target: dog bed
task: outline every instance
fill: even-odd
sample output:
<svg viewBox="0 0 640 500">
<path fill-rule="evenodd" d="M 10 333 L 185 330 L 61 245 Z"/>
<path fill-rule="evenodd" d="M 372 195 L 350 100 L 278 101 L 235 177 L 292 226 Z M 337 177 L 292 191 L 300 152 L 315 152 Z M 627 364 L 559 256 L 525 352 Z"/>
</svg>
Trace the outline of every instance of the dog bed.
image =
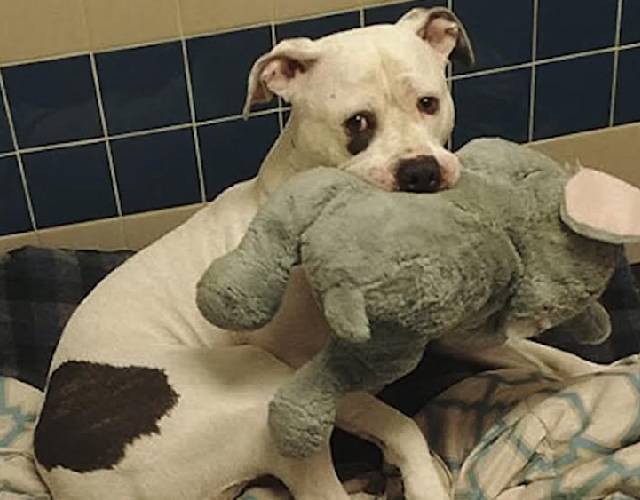
<svg viewBox="0 0 640 500">
<path fill-rule="evenodd" d="M 633 483 L 640 470 L 640 430 L 637 423 L 610 424 L 624 416 L 629 419 L 640 406 L 640 363 L 632 354 L 640 352 L 640 300 L 633 273 L 640 270 L 622 261 L 601 301 L 612 316 L 613 333 L 604 345 L 587 347 L 575 345 L 565 339 L 546 338 L 542 341 L 574 352 L 594 361 L 607 363 L 627 357 L 601 374 L 560 384 L 532 374 L 514 371 L 482 372 L 472 365 L 451 364 L 427 351 L 424 362 L 413 373 L 382 391 L 381 398 L 413 416 L 430 436 L 430 443 L 443 459 L 460 498 L 540 498 L 541 492 L 568 495 L 587 491 L 591 498 L 632 498 L 640 496 L 640 485 Z M 41 402 L 49 361 L 68 316 L 96 283 L 133 253 L 57 250 L 27 247 L 0 257 L 0 436 L 0 499 L 49 498 L 33 467 L 31 444 L 32 427 Z M 368 482 L 382 463 L 377 450 L 337 431 L 333 439 L 333 452 L 342 478 Z M 284 493 L 265 487 L 244 493 L 245 500 L 283 497 Z M 611 405 L 611 396 L 624 403 L 624 411 Z M 491 470 L 491 481 L 482 473 Z M 377 490 L 373 480 L 368 489 Z M 563 418 L 557 419 L 559 407 Z"/>
</svg>

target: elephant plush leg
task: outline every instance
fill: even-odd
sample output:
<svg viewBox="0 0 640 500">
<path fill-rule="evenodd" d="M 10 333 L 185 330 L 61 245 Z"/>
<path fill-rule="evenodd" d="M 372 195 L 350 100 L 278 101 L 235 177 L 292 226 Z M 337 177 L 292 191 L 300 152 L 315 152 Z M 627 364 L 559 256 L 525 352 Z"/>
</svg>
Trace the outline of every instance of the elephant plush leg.
<svg viewBox="0 0 640 500">
<path fill-rule="evenodd" d="M 328 368 L 326 348 L 295 373 L 294 377 L 279 388 L 269 405 L 268 419 L 270 427 L 279 450 L 285 456 L 302 458 L 307 457 L 320 449 L 328 440 L 335 421 L 336 401 L 340 393 L 336 379 Z"/>
<path fill-rule="evenodd" d="M 601 344 L 611 335 L 611 325 L 609 315 L 603 306 L 594 301 L 587 309 L 577 316 L 553 329 L 555 333 L 559 331 L 564 334 L 573 336 L 577 342 L 584 344 L 593 345 Z"/>
<path fill-rule="evenodd" d="M 325 347 L 311 360 L 297 371 L 292 378 L 279 388 L 269 406 L 269 424 L 281 453 L 287 456 L 306 457 L 319 449 L 320 445 L 328 440 L 334 425 L 337 401 L 348 393 L 358 391 L 370 391 L 380 387 L 389 382 L 388 373 L 376 370 L 376 366 L 368 364 L 366 356 L 363 352 L 363 344 L 355 344 L 334 339 L 330 339 Z"/>
</svg>

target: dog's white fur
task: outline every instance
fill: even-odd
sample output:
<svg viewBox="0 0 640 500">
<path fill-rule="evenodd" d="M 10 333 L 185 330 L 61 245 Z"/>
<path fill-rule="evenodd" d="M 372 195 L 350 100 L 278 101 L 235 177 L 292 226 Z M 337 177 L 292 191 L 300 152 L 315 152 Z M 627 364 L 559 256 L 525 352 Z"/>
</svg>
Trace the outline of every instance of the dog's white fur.
<svg viewBox="0 0 640 500">
<path fill-rule="evenodd" d="M 259 332 L 220 332 L 204 320 L 195 307 L 195 283 L 212 260 L 237 246 L 260 202 L 295 172 L 322 164 L 344 169 L 389 189 L 394 189 L 393 173 L 399 160 L 423 153 L 438 157 L 446 184 L 455 184 L 459 166 L 455 157 L 442 147 L 453 125 L 454 111 L 444 76 L 447 56 L 452 51 L 461 28 L 448 18 L 429 19 L 430 11 L 416 9 L 396 25 L 358 29 L 334 35 L 313 42 L 306 39 L 282 42 L 256 63 L 250 77 L 248 105 L 277 94 L 291 102 L 293 109 L 290 121 L 263 164 L 258 177 L 230 189 L 180 227 L 129 260 L 101 283 L 70 319 L 55 355 L 52 370 L 69 360 L 85 360 L 121 366 L 135 365 L 163 369 L 180 400 L 159 423 L 161 433 L 140 437 L 127 447 L 124 459 L 115 468 L 80 474 L 60 467 L 39 469 L 56 499 L 194 500 L 208 498 L 233 499 L 250 479 L 269 474 L 280 478 L 299 500 L 348 498 L 336 477 L 327 446 L 309 459 L 291 459 L 279 455 L 267 429 L 267 404 L 277 387 L 320 348 L 327 336 L 327 326 L 300 271 L 294 273 L 281 310 L 273 322 Z M 400 467 L 408 500 L 449 498 L 447 479 L 440 473 L 416 424 L 368 394 L 353 394 L 340 403 L 337 425 L 382 446 L 387 461 Z M 492 366 L 512 366 L 533 360 L 534 365 L 555 365 L 572 373 L 590 370 L 589 364 L 570 355 L 519 340 L 516 351 L 509 344 L 473 355 Z M 344 119 L 364 109 L 376 109 L 379 131 L 367 151 L 352 157 L 345 149 Z M 416 108 L 416 99 L 426 94 L 440 98 L 440 114 L 424 117 Z"/>
</svg>

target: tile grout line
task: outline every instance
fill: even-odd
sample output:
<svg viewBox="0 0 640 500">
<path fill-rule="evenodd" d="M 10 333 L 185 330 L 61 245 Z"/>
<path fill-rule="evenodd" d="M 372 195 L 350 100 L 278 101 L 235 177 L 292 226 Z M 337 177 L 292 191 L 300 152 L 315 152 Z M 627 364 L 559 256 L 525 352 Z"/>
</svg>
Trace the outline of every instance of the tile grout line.
<svg viewBox="0 0 640 500">
<path fill-rule="evenodd" d="M 186 39 L 181 39 L 181 45 L 183 56 L 183 61 L 185 73 L 188 100 L 190 109 L 191 125 L 194 143 L 194 148 L 198 178 L 201 202 L 206 202 L 206 192 L 204 178 L 202 157 L 198 133 L 197 127 L 198 127 L 196 119 L 193 87 L 190 72 L 190 68 L 186 43 Z"/>
<path fill-rule="evenodd" d="M 105 143 L 105 149 L 114 198 L 116 206 L 117 219 L 119 223 L 118 227 L 122 243 L 127 246 L 126 234 L 122 220 L 122 208 L 114 161 L 110 142 L 104 105 L 100 84 L 98 76 L 97 65 L 93 48 L 93 39 L 89 24 L 86 3 L 82 2 L 82 14 L 86 29 L 89 43 L 89 60 L 91 73 L 98 110 L 100 122 Z"/>
<path fill-rule="evenodd" d="M 132 138 L 159 133 L 181 130 L 192 127 L 192 123 L 185 123 L 170 125 L 163 126 L 155 128 L 121 133 L 110 135 L 110 139 L 115 140 Z"/>
<path fill-rule="evenodd" d="M 467 73 L 454 75 L 450 78 L 452 82 L 478 77 L 487 76 L 506 72 L 515 70 L 528 68 L 532 66 L 532 61 L 526 62 L 513 65 L 494 68 Z"/>
<path fill-rule="evenodd" d="M 22 186 L 25 197 L 28 212 L 33 231 L 36 233 L 36 237 L 39 242 L 38 230 L 35 217 L 35 213 L 32 202 L 24 167 L 24 164 L 20 152 L 12 115 L 9 103 L 8 96 L 4 82 L 4 78 L 1 69 L 0 72 L 0 91 L 2 94 L 3 104 L 9 128 L 10 135 L 13 145 Z"/>
<path fill-rule="evenodd" d="M 25 65 L 62 60 L 77 57 L 87 56 L 91 53 L 102 54 L 152 46 L 167 43 L 176 43 L 182 40 L 179 38 L 171 38 L 167 39 L 161 39 L 153 41 L 130 45 L 124 45 L 107 49 L 91 51 L 84 51 L 40 57 L 36 59 L 25 59 L 20 61 L 0 63 L 0 68 L 8 68 Z M 566 58 L 585 56 L 603 51 L 624 50 L 632 49 L 640 47 L 640 42 L 632 42 L 615 47 L 610 47 L 575 53 L 568 54 L 560 56 L 556 56 L 547 60 L 540 60 L 543 62 L 552 62 Z M 270 23 L 264 23 L 257 25 L 245 26 L 235 29 L 227 31 L 218 31 L 210 33 L 193 35 L 184 38 L 188 40 L 196 38 L 200 38 L 227 34 L 228 33 L 263 27 L 268 27 Z M 319 17 L 351 12 L 358 12 L 355 10 L 335 12 L 326 13 Z M 301 20 L 308 20 L 305 18 L 295 19 L 290 20 L 294 22 Z M 273 23 L 277 26 L 285 23 Z"/>
<path fill-rule="evenodd" d="M 92 51 L 89 55 L 92 75 L 96 96 L 100 120 L 104 137 L 105 147 L 110 174 L 118 218 L 123 216 L 122 207 L 116 173 L 114 160 L 111 147 L 103 101 L 98 75 L 95 55 Z"/>
<path fill-rule="evenodd" d="M 618 51 L 627 50 L 631 49 L 640 48 L 640 42 L 632 42 L 634 43 L 630 43 L 621 45 L 620 44 L 617 48 Z"/>
<path fill-rule="evenodd" d="M 197 123 L 198 126 L 209 125 L 221 123 L 225 123 L 237 120 L 242 120 L 243 116 L 241 113 L 236 115 L 229 115 L 224 117 L 216 118 L 211 119 L 198 122 Z M 280 107 L 273 107 L 264 110 L 256 111 L 250 113 L 249 118 L 263 116 L 279 112 Z"/>
<path fill-rule="evenodd" d="M 206 200 L 206 192 L 201 151 L 197 127 L 194 93 L 187 47 L 187 40 L 185 35 L 179 0 L 175 0 L 174 5 L 176 13 L 183 59 L 183 63 L 185 75 L 185 79 L 189 108 L 194 146 L 194 152 L 196 159 L 196 164 L 200 195 L 200 201 L 205 204 Z"/>
<path fill-rule="evenodd" d="M 536 78 L 537 42 L 538 22 L 539 0 L 533 0 L 533 19 L 532 34 L 531 73 L 529 104 L 529 112 L 528 131 L 527 142 L 533 142 L 535 122 L 535 108 L 536 86 Z"/>
<path fill-rule="evenodd" d="M 71 141 L 60 143 L 50 144 L 39 146 L 35 146 L 19 149 L 17 152 L 21 154 L 29 154 L 36 153 L 53 150 L 61 149 L 65 149 L 71 147 L 82 146 L 94 144 L 98 144 L 106 139 L 103 137 L 95 137 L 93 138 L 83 139 Z"/>
<path fill-rule="evenodd" d="M 537 65 L 541 65 L 558 62 L 577 59 L 594 55 L 598 55 L 610 52 L 617 50 L 617 48 L 612 46 L 608 46 L 610 47 L 605 47 L 588 51 L 565 54 L 544 59 L 537 60 L 535 64 Z"/>
<path fill-rule="evenodd" d="M 640 42 L 628 44 L 617 47 L 612 46 L 588 51 L 561 55 L 545 59 L 539 59 L 532 61 L 507 66 L 503 66 L 480 71 L 467 73 L 453 76 L 452 79 L 454 81 L 467 79 L 476 77 L 492 75 L 519 69 L 523 69 L 534 66 L 539 66 L 559 62 L 577 59 L 594 55 L 599 55 L 607 53 L 632 49 L 640 47 Z"/>
<path fill-rule="evenodd" d="M 17 152 L 21 154 L 30 154 L 59 149 L 95 144 L 105 141 L 105 137 L 96 137 L 92 138 L 84 139 L 60 143 L 50 144 L 19 149 Z M 189 128 L 194 126 L 191 123 L 178 124 L 136 131 L 127 132 L 110 135 L 108 136 L 109 140 L 115 140 L 139 137 Z M 196 126 L 209 125 L 234 121 L 243 119 L 243 116 L 238 114 L 196 122 Z M 276 107 L 250 113 L 250 118 L 255 117 L 263 116 L 278 112 L 280 108 Z M 16 150 L 5 152 L 0 154 L 0 158 L 16 155 Z M 288 107 L 282 107 L 283 112 Z"/>
<path fill-rule="evenodd" d="M 622 13 L 623 7 L 623 0 L 617 0 L 616 27 L 615 26 L 614 45 L 616 48 L 613 55 L 612 82 L 610 100 L 609 119 L 608 123 L 610 128 L 614 125 L 617 87 L 619 62 L 619 51 L 621 36 Z"/>
</svg>

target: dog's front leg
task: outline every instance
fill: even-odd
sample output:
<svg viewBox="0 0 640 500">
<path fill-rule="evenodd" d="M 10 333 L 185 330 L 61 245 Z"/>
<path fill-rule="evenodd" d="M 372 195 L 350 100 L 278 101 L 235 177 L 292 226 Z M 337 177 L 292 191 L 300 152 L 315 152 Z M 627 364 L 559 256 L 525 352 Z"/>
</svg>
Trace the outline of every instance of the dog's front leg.
<svg viewBox="0 0 640 500">
<path fill-rule="evenodd" d="M 387 462 L 399 468 L 403 479 L 406 500 L 440 500 L 450 498 L 448 479 L 444 470 L 439 472 L 435 461 L 431 455 L 424 436 L 413 420 L 368 393 L 351 393 L 344 397 L 338 405 L 336 424 L 343 429 L 380 446 Z"/>
</svg>

